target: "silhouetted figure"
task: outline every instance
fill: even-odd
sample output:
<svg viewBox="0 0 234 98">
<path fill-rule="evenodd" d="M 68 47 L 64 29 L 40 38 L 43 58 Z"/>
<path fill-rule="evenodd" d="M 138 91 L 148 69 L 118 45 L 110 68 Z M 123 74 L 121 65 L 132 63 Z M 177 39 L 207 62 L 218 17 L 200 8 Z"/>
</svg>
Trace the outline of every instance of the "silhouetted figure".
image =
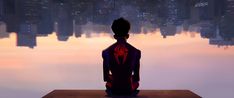
<svg viewBox="0 0 234 98">
<path fill-rule="evenodd" d="M 126 20 L 124 18 L 120 18 L 116 20 L 114 20 L 114 21 L 111 28 L 114 33 L 114 38 L 118 41 L 106 49 L 102 52 L 103 62 L 104 80 L 106 83 L 106 92 L 108 96 L 117 95 L 131 95 L 135 96 L 138 94 L 139 90 L 136 89 L 139 87 L 139 76 L 140 60 L 141 54 L 140 50 L 137 49 L 125 41 L 128 39 L 129 35 L 128 33 L 130 28 L 130 23 Z"/>
</svg>

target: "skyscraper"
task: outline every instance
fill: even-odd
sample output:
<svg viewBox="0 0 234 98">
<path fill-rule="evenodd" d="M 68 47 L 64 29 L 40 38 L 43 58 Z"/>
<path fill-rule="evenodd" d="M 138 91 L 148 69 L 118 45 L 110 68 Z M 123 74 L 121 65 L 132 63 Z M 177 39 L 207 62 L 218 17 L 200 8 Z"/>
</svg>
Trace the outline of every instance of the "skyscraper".
<svg viewBox="0 0 234 98">
<path fill-rule="evenodd" d="M 37 25 L 33 24 L 25 23 L 21 23 L 20 25 L 20 29 L 18 33 L 17 34 L 17 46 L 25 46 L 30 48 L 34 48 L 35 45 L 36 47 L 36 39 Z"/>
</svg>

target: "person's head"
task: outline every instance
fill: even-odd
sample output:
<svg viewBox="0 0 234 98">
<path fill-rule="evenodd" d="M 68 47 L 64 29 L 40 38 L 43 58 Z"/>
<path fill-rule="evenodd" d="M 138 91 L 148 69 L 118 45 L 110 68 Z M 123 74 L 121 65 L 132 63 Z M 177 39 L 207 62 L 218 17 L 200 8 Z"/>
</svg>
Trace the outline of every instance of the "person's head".
<svg viewBox="0 0 234 98">
<path fill-rule="evenodd" d="M 130 23 L 128 21 L 121 17 L 121 18 L 114 20 L 111 27 L 114 34 L 114 38 L 116 39 L 123 38 L 127 39 L 129 36 L 128 31 L 129 33 L 130 27 Z"/>
</svg>

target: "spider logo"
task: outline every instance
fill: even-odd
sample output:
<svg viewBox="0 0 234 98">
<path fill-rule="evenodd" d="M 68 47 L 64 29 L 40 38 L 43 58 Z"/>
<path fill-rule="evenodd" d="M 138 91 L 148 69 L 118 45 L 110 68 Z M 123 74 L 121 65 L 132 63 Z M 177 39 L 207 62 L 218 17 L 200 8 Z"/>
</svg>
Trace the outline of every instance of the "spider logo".
<svg viewBox="0 0 234 98">
<path fill-rule="evenodd" d="M 114 51 L 114 55 L 116 60 L 118 64 L 124 64 L 126 61 L 128 53 L 128 50 L 124 44 L 119 44 L 115 47 Z M 122 62 L 120 62 L 119 58 L 122 58 Z"/>
</svg>

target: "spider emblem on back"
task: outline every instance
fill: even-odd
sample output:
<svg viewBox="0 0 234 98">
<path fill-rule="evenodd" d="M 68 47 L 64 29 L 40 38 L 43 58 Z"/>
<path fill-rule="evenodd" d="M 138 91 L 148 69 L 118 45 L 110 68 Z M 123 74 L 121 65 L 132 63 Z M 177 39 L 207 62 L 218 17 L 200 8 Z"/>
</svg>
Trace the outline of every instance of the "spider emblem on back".
<svg viewBox="0 0 234 98">
<path fill-rule="evenodd" d="M 124 44 L 119 44 L 115 47 L 114 52 L 115 60 L 116 60 L 118 64 L 124 64 L 126 61 L 128 53 L 128 50 Z M 119 58 L 122 58 L 122 62 L 120 62 Z"/>
</svg>

